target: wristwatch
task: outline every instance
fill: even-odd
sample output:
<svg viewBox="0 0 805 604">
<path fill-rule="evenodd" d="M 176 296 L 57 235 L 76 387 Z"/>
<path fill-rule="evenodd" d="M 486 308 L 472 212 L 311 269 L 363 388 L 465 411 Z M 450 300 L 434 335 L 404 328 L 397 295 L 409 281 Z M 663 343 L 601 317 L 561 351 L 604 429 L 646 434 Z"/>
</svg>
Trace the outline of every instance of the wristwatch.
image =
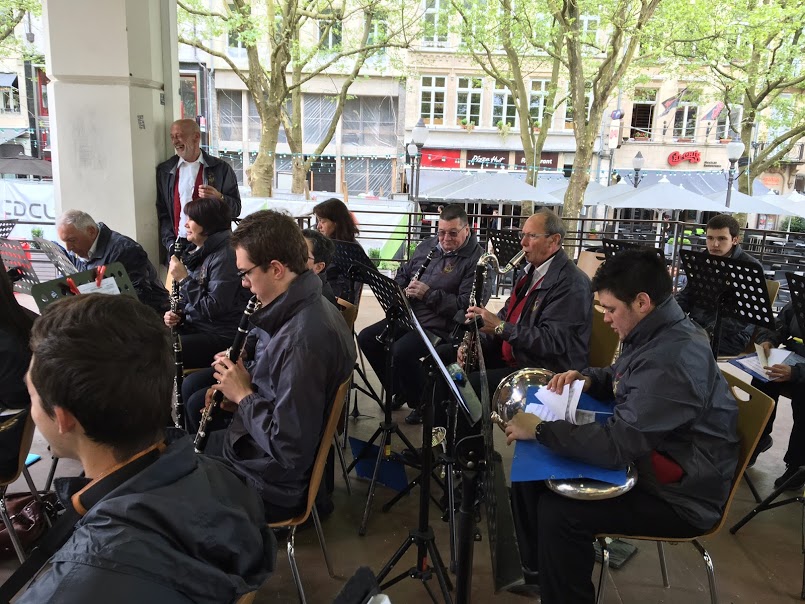
<svg viewBox="0 0 805 604">
<path fill-rule="evenodd" d="M 534 435 L 535 433 L 535 438 L 538 442 L 540 439 L 540 435 L 544 424 L 545 423 L 541 421 L 536 425 Z"/>
<path fill-rule="evenodd" d="M 494 329 L 493 331 L 495 335 L 501 336 L 503 334 L 504 328 L 506 324 L 505 321 L 501 321 Z"/>
</svg>

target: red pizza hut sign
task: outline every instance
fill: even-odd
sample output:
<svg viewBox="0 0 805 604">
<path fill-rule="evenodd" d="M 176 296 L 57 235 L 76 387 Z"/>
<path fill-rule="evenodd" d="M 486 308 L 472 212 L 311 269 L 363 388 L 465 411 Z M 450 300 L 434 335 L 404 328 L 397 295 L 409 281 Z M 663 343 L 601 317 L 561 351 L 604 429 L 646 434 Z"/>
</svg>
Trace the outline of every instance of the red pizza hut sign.
<svg viewBox="0 0 805 604">
<path fill-rule="evenodd" d="M 686 161 L 693 163 L 699 163 L 701 160 L 701 156 L 700 151 L 687 151 L 683 153 L 676 151 L 672 152 L 668 157 L 668 161 L 669 165 L 674 166 Z"/>
</svg>

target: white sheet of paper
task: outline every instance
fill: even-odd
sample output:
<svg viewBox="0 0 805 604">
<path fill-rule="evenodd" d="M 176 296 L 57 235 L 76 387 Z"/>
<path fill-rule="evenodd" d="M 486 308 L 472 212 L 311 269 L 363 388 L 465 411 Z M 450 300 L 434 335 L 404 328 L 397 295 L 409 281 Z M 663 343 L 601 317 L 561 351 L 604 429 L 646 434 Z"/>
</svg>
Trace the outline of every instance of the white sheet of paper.
<svg viewBox="0 0 805 604">
<path fill-rule="evenodd" d="M 764 376 L 766 375 L 766 371 L 765 366 L 770 366 L 776 364 L 783 364 L 790 355 L 790 351 L 783 349 L 777 348 L 771 350 L 767 361 L 768 365 L 763 365 L 757 355 L 754 355 L 738 360 L 738 363 L 755 373 Z"/>
<path fill-rule="evenodd" d="M 525 412 L 534 414 L 544 421 L 556 421 L 562 419 L 556 415 L 544 404 L 531 403 L 526 406 Z"/>
<path fill-rule="evenodd" d="M 759 362 L 762 366 L 768 366 L 768 359 L 765 352 L 763 346 L 758 344 L 754 344 L 754 346 Z"/>
<path fill-rule="evenodd" d="M 577 420 L 577 408 L 584 387 L 585 381 L 583 380 L 577 380 L 570 385 L 568 407 L 565 419 L 574 424 L 580 423 Z"/>
<path fill-rule="evenodd" d="M 114 278 L 108 277 L 102 280 L 100 288 L 97 286 L 95 280 L 78 286 L 78 290 L 83 294 L 98 293 L 110 295 L 119 295 L 120 291 Z"/>
<path fill-rule="evenodd" d="M 539 389 L 536 395 L 538 400 L 552 412 L 556 419 L 563 419 L 572 423 L 576 424 L 576 412 L 583 389 L 584 385 L 584 380 L 577 380 L 574 382 L 566 385 L 561 393 L 552 392 L 544 386 Z"/>
</svg>

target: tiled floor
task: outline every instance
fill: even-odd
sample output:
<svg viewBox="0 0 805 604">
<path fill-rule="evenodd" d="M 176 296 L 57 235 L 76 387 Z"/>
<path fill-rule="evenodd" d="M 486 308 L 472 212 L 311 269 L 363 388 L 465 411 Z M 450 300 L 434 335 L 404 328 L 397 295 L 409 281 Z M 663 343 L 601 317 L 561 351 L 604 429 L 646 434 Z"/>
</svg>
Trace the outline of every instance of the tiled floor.
<svg viewBox="0 0 805 604">
<path fill-rule="evenodd" d="M 308 601 L 313 604 L 330 602 L 349 576 L 362 564 L 378 572 L 407 537 L 409 529 L 417 525 L 418 489 L 403 499 L 386 514 L 380 508 L 395 493 L 382 486 L 378 488 L 366 536 L 358 537 L 358 529 L 366 500 L 367 482 L 353 479 L 353 495 L 348 497 L 342 478 L 337 474 L 334 513 L 323 522 L 325 535 L 338 579 L 329 578 L 313 528 L 302 532 L 296 539 L 296 553 Z M 801 507 L 795 504 L 761 514 L 734 536 L 726 530 L 704 541 L 715 563 L 720 603 L 766 603 L 799 601 L 803 560 L 800 543 Z M 621 570 L 613 571 L 608 582 L 605 602 L 638 604 L 658 602 L 693 604 L 709 602 L 706 572 L 699 554 L 688 544 L 665 546 L 671 589 L 662 586 L 656 547 L 651 542 L 637 542 L 638 552 Z M 790 404 L 786 400 L 780 407 L 773 435 L 776 442 L 770 451 L 762 455 L 750 473 L 761 493 L 769 494 L 774 478 L 784 471 L 783 457 L 791 421 Z M 492 587 L 490 557 L 485 528 L 482 524 L 483 540 L 475 545 L 472 581 L 473 602 L 524 602 L 524 598 L 505 593 L 495 596 Z M 296 602 L 297 596 L 282 543 L 276 572 L 258 593 L 256 603 Z M 385 591 L 393 602 L 415 603 L 428 601 L 427 592 L 419 581 L 407 578 Z M 360 410 L 375 417 L 350 421 L 350 434 L 367 440 L 377 427 L 381 415 L 379 407 L 365 397 L 359 397 Z M 728 527 L 752 508 L 753 501 L 749 491 L 743 484 L 739 489 L 729 516 Z M 364 294 L 357 329 L 382 318 L 380 308 L 369 292 Z M 435 531 L 437 545 L 444 558 L 449 559 L 447 525 L 438 518 L 435 507 L 431 506 L 431 523 Z M 46 458 L 33 466 L 32 473 L 37 484 L 43 485 L 49 464 L 44 442 L 37 434 L 33 450 Z M 418 428 L 407 426 L 403 420 L 408 411 L 404 409 L 393 413 L 403 431 L 416 445 L 422 441 Z M 417 557 L 412 547 L 394 570 L 392 576 L 413 566 Z M 496 446 L 508 464 L 512 454 L 497 430 Z M 62 461 L 57 472 L 62 475 L 78 470 L 76 462 Z M 8 561 L 0 569 L 0 581 L 16 564 Z M 400 443 L 394 439 L 394 449 L 400 449 Z M 436 579 L 430 582 L 438 592 Z"/>
</svg>

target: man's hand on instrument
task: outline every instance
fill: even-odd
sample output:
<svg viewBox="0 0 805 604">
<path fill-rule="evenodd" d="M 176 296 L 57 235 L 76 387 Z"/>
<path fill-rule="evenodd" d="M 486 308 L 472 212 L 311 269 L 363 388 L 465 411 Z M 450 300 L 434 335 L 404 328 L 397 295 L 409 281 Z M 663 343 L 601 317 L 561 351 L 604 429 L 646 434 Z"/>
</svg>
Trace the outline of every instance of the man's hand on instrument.
<svg viewBox="0 0 805 604">
<path fill-rule="evenodd" d="M 175 256 L 171 256 L 168 272 L 174 280 L 174 281 L 178 282 L 188 276 L 188 272 L 184 264 Z"/>
<path fill-rule="evenodd" d="M 421 300 L 423 299 L 430 288 L 427 284 L 420 281 L 414 279 L 410 282 L 405 291 L 406 295 L 410 298 L 415 298 Z"/>
<path fill-rule="evenodd" d="M 182 319 L 181 315 L 174 313 L 171 311 L 166 311 L 163 318 L 165 324 L 170 328 L 172 328 L 176 326 L 180 323 Z"/>
<path fill-rule="evenodd" d="M 483 333 L 492 334 L 496 326 L 503 322 L 503 321 L 490 311 L 485 308 L 476 306 L 470 306 L 467 311 L 466 317 L 468 321 L 473 321 L 477 315 L 483 318 L 483 324 L 479 330 Z"/>
<path fill-rule="evenodd" d="M 520 411 L 506 424 L 505 432 L 507 439 L 507 445 L 511 445 L 516 440 L 533 440 L 536 438 L 535 433 L 536 426 L 541 422 L 540 418 L 533 414 Z"/>
<path fill-rule="evenodd" d="M 214 187 L 209 185 L 199 185 L 199 196 L 202 198 L 211 198 L 216 199 L 220 201 L 224 201 L 224 195 Z"/>
<path fill-rule="evenodd" d="M 577 380 L 585 380 L 583 391 L 587 391 L 591 385 L 592 379 L 574 370 L 565 372 L 557 374 L 551 379 L 547 385 L 548 390 L 555 392 L 561 392 L 564 388 L 566 384 L 570 384 Z"/>
<path fill-rule="evenodd" d="M 238 405 L 242 399 L 253 393 L 251 382 L 251 378 L 244 366 L 242 360 L 239 359 L 237 363 L 233 363 L 229 358 L 224 357 L 214 361 L 212 365 L 214 369 L 214 377 L 219 383 L 212 386 L 213 389 L 221 391 L 228 400 Z"/>
<path fill-rule="evenodd" d="M 764 367 L 765 370 L 768 377 L 771 381 L 782 382 L 790 381 L 792 373 L 792 369 L 791 366 L 782 364 L 775 364 L 775 365 Z"/>
</svg>

